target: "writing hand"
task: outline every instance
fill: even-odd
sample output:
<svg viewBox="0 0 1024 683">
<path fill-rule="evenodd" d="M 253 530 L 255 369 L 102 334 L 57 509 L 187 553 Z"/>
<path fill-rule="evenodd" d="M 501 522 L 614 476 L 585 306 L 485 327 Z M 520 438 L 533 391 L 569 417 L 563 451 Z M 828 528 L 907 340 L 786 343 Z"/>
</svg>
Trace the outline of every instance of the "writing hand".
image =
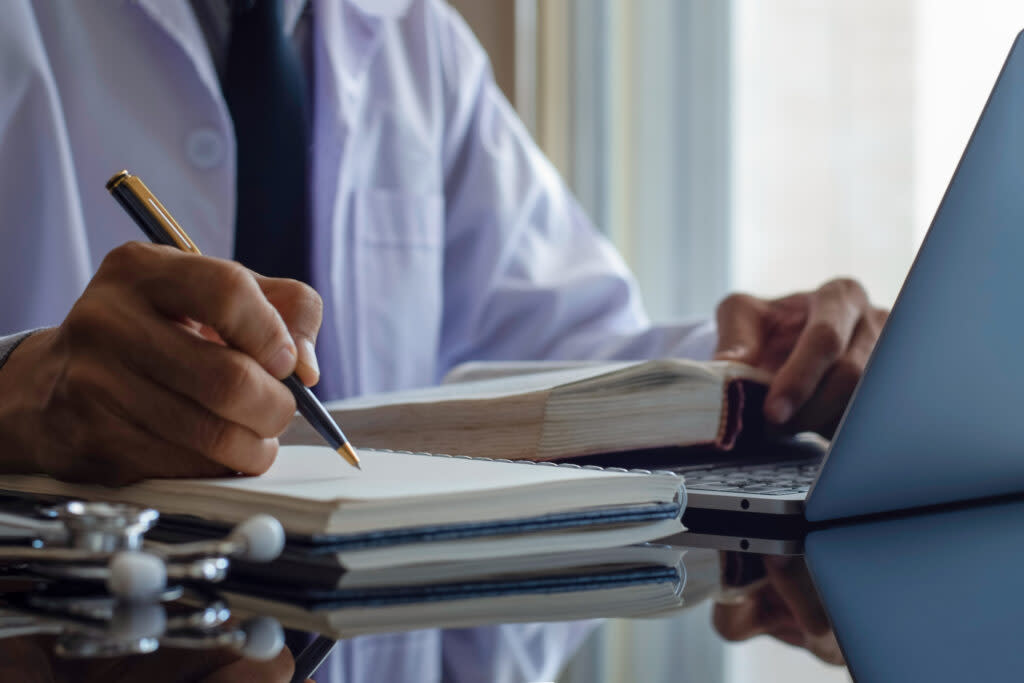
<svg viewBox="0 0 1024 683">
<path fill-rule="evenodd" d="M 828 438 L 833 434 L 864 368 L 887 316 L 887 311 L 871 306 L 863 287 L 853 279 L 832 280 L 815 291 L 795 294 L 778 299 L 767 300 L 736 293 L 722 301 L 717 310 L 719 337 L 715 358 L 742 362 L 775 373 L 765 401 L 765 415 L 768 420 L 794 431 L 815 431 Z"/>
<path fill-rule="evenodd" d="M 235 471 L 253 475 L 267 470 L 276 455 L 278 440 L 295 410 L 294 398 L 280 380 L 298 369 L 305 382 L 317 380 L 312 345 L 321 322 L 321 301 L 314 291 L 299 282 L 259 277 L 238 264 L 149 244 L 129 243 L 110 252 L 61 325 L 32 335 L 16 348 L 0 371 L 0 429 L 8 456 L 0 466 L 9 471 L 41 471 L 62 478 L 121 485 L 144 477 L 215 476 Z"/>
</svg>

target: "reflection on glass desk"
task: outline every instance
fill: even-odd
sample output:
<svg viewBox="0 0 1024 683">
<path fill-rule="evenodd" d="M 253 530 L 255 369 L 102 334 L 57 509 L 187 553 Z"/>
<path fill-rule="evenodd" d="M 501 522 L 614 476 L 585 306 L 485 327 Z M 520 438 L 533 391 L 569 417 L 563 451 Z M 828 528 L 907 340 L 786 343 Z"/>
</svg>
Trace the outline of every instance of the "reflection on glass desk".
<svg viewBox="0 0 1024 683">
<path fill-rule="evenodd" d="M 598 617 L 660 617 L 713 599 L 715 626 L 729 639 L 742 639 L 761 631 L 805 648 L 828 662 L 846 662 L 855 681 L 981 681 L 1014 679 L 1024 660 L 1018 626 L 1022 600 L 1017 597 L 1016 580 L 1024 560 L 1024 500 L 1013 499 L 854 522 L 812 530 L 805 540 L 806 557 L 766 559 L 758 555 L 674 546 L 620 549 L 579 555 L 565 554 L 511 564 L 505 573 L 474 576 L 472 566 L 435 566 L 415 574 L 353 576 L 332 590 L 242 594 L 246 581 L 236 582 L 223 596 L 237 619 L 272 616 L 286 625 L 341 637 L 412 629 L 528 621 L 557 621 Z M 177 662 L 182 671 L 206 671 L 181 654 L 184 640 L 130 661 Z M 0 661 L 15 661 L 25 650 L 24 641 L 0 640 Z M 54 638 L 50 635 L 43 650 L 32 650 L 37 663 L 52 657 Z M 76 660 L 61 660 L 52 666 L 73 672 Z M 15 630 L 0 630 L 0 636 L 16 635 Z M 102 664 L 78 663 L 88 669 Z M 77 680 L 72 674 L 55 680 Z"/>
<path fill-rule="evenodd" d="M 250 615 L 270 614 L 288 627 L 343 638 L 366 634 L 441 627 L 457 627 L 499 622 L 567 621 L 607 616 L 648 616 L 681 608 L 687 579 L 683 548 L 657 545 L 640 545 L 600 550 L 509 558 L 497 572 L 492 561 L 413 565 L 387 570 L 346 572 L 335 585 L 315 585 L 301 580 L 268 584 L 255 575 L 229 581 L 224 593 L 234 610 Z M 476 565 L 488 568 L 479 572 Z"/>
<path fill-rule="evenodd" d="M 237 581 L 211 598 L 212 592 L 188 593 L 181 600 L 145 605 L 129 605 L 95 598 L 94 593 L 64 582 L 5 582 L 0 609 L 0 660 L 14 662 L 29 642 L 33 657 L 62 671 L 75 670 L 69 662 L 78 661 L 82 667 L 102 669 L 128 654 L 135 663 L 143 652 L 155 662 L 169 662 L 162 652 L 192 650 L 200 659 L 216 647 L 244 655 L 254 624 L 266 623 L 268 617 L 290 627 L 346 638 L 361 634 L 513 622 L 561 621 L 607 617 L 651 617 L 669 614 L 708 597 L 718 588 L 718 552 L 696 551 L 691 556 L 683 548 L 651 545 L 510 560 L 504 573 L 474 576 L 472 563 L 427 566 L 397 574 L 352 575 L 336 589 L 293 590 L 260 588 L 250 581 Z M 9 638 L 28 635 L 45 636 L 29 641 Z M 689 577 L 684 560 L 697 570 Z"/>
<path fill-rule="evenodd" d="M 998 681 L 1019 679 L 1024 671 L 1021 622 L 1024 604 L 1019 585 L 1024 556 L 1024 500 L 1011 500 L 866 522 L 812 532 L 806 540 L 807 560 L 855 680 L 864 681 Z"/>
<path fill-rule="evenodd" d="M 759 556 L 671 546 L 652 545 L 519 558 L 509 561 L 502 572 L 475 573 L 473 563 L 436 564 L 397 572 L 350 573 L 332 589 L 297 580 L 300 590 L 264 585 L 244 574 L 217 592 L 192 590 L 157 605 L 126 605 L 101 599 L 67 582 L 3 583 L 4 596 L 0 603 L 0 663 L 9 667 L 42 667 L 55 680 L 84 680 L 85 672 L 99 680 L 199 680 L 244 656 L 256 654 L 252 667 L 273 666 L 266 661 L 272 623 L 340 638 L 376 633 L 521 622 L 565 621 L 613 617 L 653 619 L 675 615 L 687 607 L 716 598 L 720 614 L 733 614 L 746 624 L 749 611 L 760 612 L 762 602 L 777 600 L 772 571 L 765 572 Z M 795 574 L 792 567 L 777 573 L 788 581 Z M 803 602 L 817 603 L 812 594 Z"/>
</svg>

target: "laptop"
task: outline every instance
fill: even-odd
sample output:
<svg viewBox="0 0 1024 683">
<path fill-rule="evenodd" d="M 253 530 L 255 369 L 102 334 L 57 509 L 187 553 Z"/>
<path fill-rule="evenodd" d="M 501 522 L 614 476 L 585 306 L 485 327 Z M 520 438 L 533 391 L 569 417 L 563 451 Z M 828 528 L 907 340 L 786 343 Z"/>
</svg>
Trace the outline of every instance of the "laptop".
<svg viewBox="0 0 1024 683">
<path fill-rule="evenodd" d="M 719 538 L 729 538 L 724 548 L 760 552 L 798 552 L 806 524 L 1024 492 L 1024 48 L 1021 33 L 1015 41 L 831 444 L 800 437 L 755 461 L 683 468 L 688 492 L 686 525 L 693 531 L 679 542 L 716 547 Z M 738 527 L 751 529 L 746 547 L 735 545 Z M 758 539 L 774 543 L 754 545 Z"/>
</svg>

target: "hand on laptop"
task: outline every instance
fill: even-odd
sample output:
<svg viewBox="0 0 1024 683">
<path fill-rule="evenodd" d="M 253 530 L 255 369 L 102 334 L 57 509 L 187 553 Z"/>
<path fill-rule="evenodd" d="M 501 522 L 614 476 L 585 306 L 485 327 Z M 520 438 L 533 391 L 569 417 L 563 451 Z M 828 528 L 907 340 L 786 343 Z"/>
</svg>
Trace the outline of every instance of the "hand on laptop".
<svg viewBox="0 0 1024 683">
<path fill-rule="evenodd" d="M 715 359 L 739 361 L 775 373 L 765 403 L 765 416 L 770 422 L 784 426 L 789 431 L 814 431 L 831 438 L 857 383 L 887 316 L 887 311 L 872 306 L 862 286 L 853 279 L 837 279 L 826 283 L 814 292 L 803 292 L 772 300 L 735 293 L 722 301 L 717 310 L 719 338 Z"/>
<path fill-rule="evenodd" d="M 774 556 L 763 558 L 765 578 L 752 584 L 741 600 L 736 598 L 737 592 L 730 591 L 732 598 L 728 604 L 719 603 L 715 605 L 712 617 L 715 628 L 726 640 L 739 641 L 766 634 L 794 646 L 803 647 L 822 660 L 831 664 L 842 665 L 844 660 L 829 621 L 815 589 L 806 566 L 801 558 Z"/>
</svg>

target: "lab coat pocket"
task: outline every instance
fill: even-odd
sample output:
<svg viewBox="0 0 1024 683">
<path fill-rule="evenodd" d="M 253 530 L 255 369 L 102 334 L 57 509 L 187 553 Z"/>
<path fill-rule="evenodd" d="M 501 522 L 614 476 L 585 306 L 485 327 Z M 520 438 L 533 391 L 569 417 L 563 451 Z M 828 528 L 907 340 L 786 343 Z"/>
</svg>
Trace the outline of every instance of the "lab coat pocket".
<svg viewBox="0 0 1024 683">
<path fill-rule="evenodd" d="M 416 195 L 376 189 L 356 191 L 354 198 L 355 277 L 360 345 L 360 362 L 364 379 L 363 391 L 384 391 L 430 384 L 435 382 L 442 309 L 443 243 L 443 200 L 441 195 Z"/>
</svg>

